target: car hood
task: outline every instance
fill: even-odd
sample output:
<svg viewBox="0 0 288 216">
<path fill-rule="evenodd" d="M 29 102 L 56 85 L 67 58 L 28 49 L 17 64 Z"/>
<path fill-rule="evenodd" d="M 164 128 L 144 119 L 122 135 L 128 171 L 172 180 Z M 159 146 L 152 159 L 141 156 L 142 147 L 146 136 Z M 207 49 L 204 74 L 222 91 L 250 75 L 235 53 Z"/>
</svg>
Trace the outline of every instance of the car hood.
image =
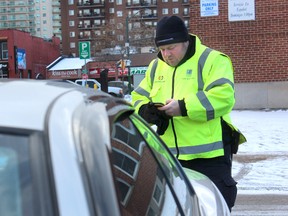
<svg viewBox="0 0 288 216">
<path fill-rule="evenodd" d="M 214 184 L 208 177 L 196 171 L 187 168 L 183 168 L 187 176 L 190 181 L 199 201 L 201 215 L 210 216 L 229 216 L 230 212 L 227 206 L 225 201 L 217 187 Z"/>
</svg>

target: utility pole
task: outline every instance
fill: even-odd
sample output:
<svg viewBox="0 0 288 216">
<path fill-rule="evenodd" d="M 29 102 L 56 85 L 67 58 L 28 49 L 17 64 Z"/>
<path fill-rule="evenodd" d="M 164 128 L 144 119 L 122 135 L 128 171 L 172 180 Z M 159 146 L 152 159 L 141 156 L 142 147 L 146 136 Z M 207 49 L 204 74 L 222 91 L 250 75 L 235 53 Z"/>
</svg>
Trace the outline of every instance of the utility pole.
<svg viewBox="0 0 288 216">
<path fill-rule="evenodd" d="M 128 72 L 128 94 L 131 94 L 131 83 L 130 66 L 130 62 L 131 64 L 130 57 L 130 53 L 129 36 L 129 15 L 127 15 L 126 20 L 126 40 L 125 45 L 127 56 L 127 60 L 126 64 Z"/>
</svg>

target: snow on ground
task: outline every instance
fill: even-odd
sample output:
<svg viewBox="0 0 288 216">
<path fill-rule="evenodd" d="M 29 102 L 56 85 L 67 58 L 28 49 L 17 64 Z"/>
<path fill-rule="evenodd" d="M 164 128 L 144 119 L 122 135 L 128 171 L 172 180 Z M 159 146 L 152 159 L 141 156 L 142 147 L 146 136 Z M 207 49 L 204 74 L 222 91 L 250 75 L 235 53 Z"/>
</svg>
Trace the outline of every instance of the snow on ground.
<svg viewBox="0 0 288 216">
<path fill-rule="evenodd" d="M 288 158 L 288 110 L 259 110 L 255 111 L 241 110 L 233 110 L 231 115 L 233 123 L 240 129 L 247 139 L 246 143 L 240 145 L 238 153 L 234 156 L 233 167 L 233 175 L 238 184 L 238 193 L 250 194 L 261 193 L 265 194 L 270 193 L 275 194 L 288 194 L 288 168 L 287 164 Z"/>
</svg>

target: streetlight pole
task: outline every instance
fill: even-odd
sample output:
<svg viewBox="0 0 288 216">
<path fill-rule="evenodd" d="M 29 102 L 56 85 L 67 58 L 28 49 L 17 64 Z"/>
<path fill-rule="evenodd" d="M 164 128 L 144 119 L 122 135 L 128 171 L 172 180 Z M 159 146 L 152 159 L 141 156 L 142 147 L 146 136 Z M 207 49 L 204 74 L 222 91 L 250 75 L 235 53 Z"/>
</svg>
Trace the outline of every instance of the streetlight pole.
<svg viewBox="0 0 288 216">
<path fill-rule="evenodd" d="M 130 66 L 130 53 L 129 36 L 129 15 L 127 15 L 126 20 L 126 40 L 125 45 L 127 56 L 127 60 L 126 64 L 128 72 L 128 94 L 131 94 L 131 83 Z"/>
<path fill-rule="evenodd" d="M 130 14 L 127 15 L 126 20 L 126 39 L 125 46 L 127 54 L 127 63 L 126 63 L 128 71 L 128 93 L 131 94 L 131 81 L 130 66 L 131 62 L 130 57 L 130 52 L 129 35 L 129 19 L 132 18 L 138 14 L 143 10 L 145 10 L 145 7 L 144 9 L 140 9 L 135 13 L 130 16 L 128 15 Z"/>
</svg>

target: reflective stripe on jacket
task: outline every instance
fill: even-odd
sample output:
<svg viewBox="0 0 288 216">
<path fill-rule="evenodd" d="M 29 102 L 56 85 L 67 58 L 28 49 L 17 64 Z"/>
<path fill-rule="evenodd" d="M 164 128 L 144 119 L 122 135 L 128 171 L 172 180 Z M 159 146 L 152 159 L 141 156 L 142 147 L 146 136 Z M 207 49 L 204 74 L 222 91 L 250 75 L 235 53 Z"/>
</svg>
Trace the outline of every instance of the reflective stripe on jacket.
<svg viewBox="0 0 288 216">
<path fill-rule="evenodd" d="M 157 59 L 157 68 L 155 69 L 154 61 L 150 63 L 144 79 L 132 93 L 132 100 L 137 112 L 143 104 L 149 103 L 149 101 L 165 103 L 166 100 L 172 98 L 178 100 L 184 99 L 188 116 L 178 116 L 172 118 L 166 131 L 161 137 L 166 143 L 170 150 L 182 160 L 188 160 L 196 158 L 210 158 L 224 155 L 222 139 L 221 116 L 233 129 L 238 130 L 232 125 L 229 114 L 235 104 L 234 91 L 233 66 L 230 58 L 222 53 L 211 49 L 201 44 L 200 40 L 196 36 L 196 51 L 194 55 L 183 64 L 175 68 L 168 65 L 160 59 Z"/>
</svg>

